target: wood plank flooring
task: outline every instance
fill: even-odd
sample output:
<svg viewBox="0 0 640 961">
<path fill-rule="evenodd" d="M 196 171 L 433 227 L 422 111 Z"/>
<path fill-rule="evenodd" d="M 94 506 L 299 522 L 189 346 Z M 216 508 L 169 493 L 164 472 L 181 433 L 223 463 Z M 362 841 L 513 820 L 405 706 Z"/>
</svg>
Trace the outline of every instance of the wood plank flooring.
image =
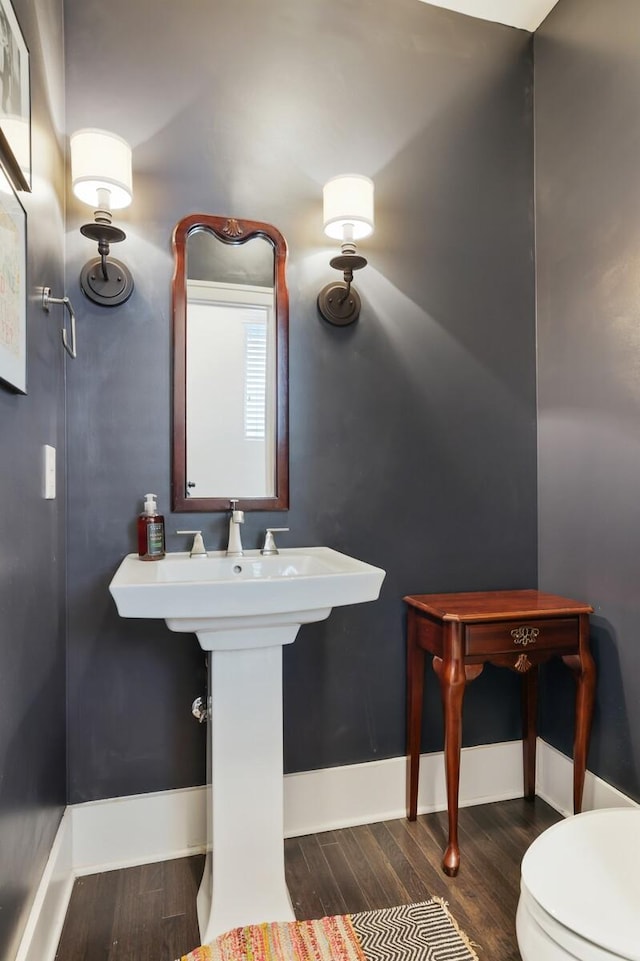
<svg viewBox="0 0 640 961">
<path fill-rule="evenodd" d="M 519 868 L 522 855 L 535 837 L 561 817 L 540 799 L 530 802 L 518 799 L 463 809 L 460 814 L 461 871 L 456 879 L 447 878 L 439 868 L 448 825 L 445 812 L 421 816 L 413 824 L 401 819 L 285 840 L 286 876 L 296 915 L 300 920 L 368 910 L 425 900 L 433 896 L 444 897 L 460 926 L 476 944 L 480 961 L 520 961 L 513 928 L 519 889 Z M 197 856 L 82 877 L 76 881 L 56 957 L 58 961 L 173 961 L 199 944 L 195 900 L 204 860 Z"/>
</svg>

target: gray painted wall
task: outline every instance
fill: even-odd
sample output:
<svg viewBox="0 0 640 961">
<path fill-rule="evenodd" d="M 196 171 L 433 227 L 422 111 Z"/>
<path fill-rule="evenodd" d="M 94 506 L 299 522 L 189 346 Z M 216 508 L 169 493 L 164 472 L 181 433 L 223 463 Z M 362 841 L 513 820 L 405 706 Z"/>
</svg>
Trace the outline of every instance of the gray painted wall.
<svg viewBox="0 0 640 961">
<path fill-rule="evenodd" d="M 14 7 L 30 50 L 32 98 L 33 193 L 19 195 L 28 216 L 27 275 L 27 396 L 17 395 L 0 386 L 0 752 L 0 958 L 13 957 L 66 801 L 64 614 L 65 499 L 64 364 L 60 333 L 61 315 L 55 310 L 49 317 L 40 308 L 37 288 L 48 284 L 57 297 L 64 291 L 63 256 L 63 57 L 61 0 L 15 0 Z M 43 500 L 43 444 L 58 448 L 58 499 L 52 502 Z"/>
<path fill-rule="evenodd" d="M 598 668 L 597 699 L 589 768 L 640 801 L 640 649 L 637 640 L 640 606 L 637 546 L 640 538 L 640 301 L 637 294 L 640 271 L 640 58 L 640 17 L 636 0 L 562 0 L 535 37 L 538 307 L 540 584 L 593 603 L 593 645 Z M 552 669 L 545 688 L 543 736 L 570 755 L 569 679 L 558 669 Z"/>
<path fill-rule="evenodd" d="M 160 623 L 119 621 L 106 590 L 121 555 L 132 548 L 140 494 L 152 488 L 169 504 L 170 232 L 181 215 L 197 210 L 273 221 L 290 241 L 292 509 L 286 515 L 249 515 L 244 541 L 255 547 L 266 523 L 290 523 L 289 544 L 326 543 L 386 567 L 388 575 L 379 604 L 335 612 L 326 624 L 307 627 L 286 654 L 285 741 L 289 771 L 400 754 L 404 735 L 404 621 L 401 598 L 407 592 L 525 586 L 536 581 L 535 432 L 532 227 L 531 51 L 528 35 L 404 0 L 340 3 L 240 0 L 203 7 L 192 0 L 148 30 L 156 5 L 67 1 L 68 130 L 98 122 L 134 143 L 136 202 L 120 219 L 130 234 L 120 253 L 135 271 L 137 289 L 129 305 L 109 313 L 83 300 L 75 278 L 92 249 L 76 230 L 88 214 L 71 198 L 68 222 L 69 290 L 79 310 L 79 361 L 70 365 L 69 676 L 70 801 L 160 789 L 202 781 L 203 733 L 189 718 L 188 705 L 205 681 L 197 642 L 171 635 Z M 536 139 L 539 377 L 539 586 L 592 600 L 599 685 L 590 768 L 639 800 L 637 594 L 634 536 L 640 533 L 637 418 L 640 401 L 638 276 L 640 134 L 638 112 L 640 25 L 634 0 L 562 0 L 536 36 Z M 64 364 L 56 313 L 48 317 L 38 308 L 37 287 L 45 283 L 62 293 L 62 13 L 60 0 L 15 0 L 31 55 L 35 191 L 22 199 L 28 214 L 28 396 L 0 390 L 2 540 L 13 552 L 0 583 L 0 956 L 12 957 L 65 801 L 64 555 Z M 359 326 L 339 332 L 315 317 L 315 294 L 331 275 L 320 226 L 322 182 L 349 168 L 372 175 L 377 186 L 377 231 L 363 247 L 371 265 L 357 280 L 365 305 Z M 489 742 L 518 736 L 517 679 L 489 668 L 466 695 L 466 743 Z M 543 688 L 542 735 L 570 754 L 570 680 L 560 668 L 548 667 Z M 41 497 L 41 455 L 45 442 L 58 448 L 58 501 Z M 437 690 L 430 674 L 424 748 L 439 748 L 441 732 Z M 201 516 L 210 548 L 224 543 L 224 518 Z M 169 531 L 185 523 L 167 516 Z"/>
<path fill-rule="evenodd" d="M 223 546 L 227 520 L 221 515 L 169 516 L 171 231 L 182 215 L 197 211 L 273 222 L 288 238 L 291 306 L 291 509 L 286 515 L 248 514 L 244 542 L 255 548 L 266 525 L 291 526 L 282 545 L 328 544 L 388 570 L 379 603 L 335 611 L 326 623 L 305 627 L 285 657 L 285 767 L 293 771 L 401 755 L 404 751 L 404 593 L 536 586 L 536 475 L 532 188 L 532 68 L 530 35 L 407 0 L 281 0 L 185 1 L 178 5 L 123 1 L 71 0 L 66 3 L 67 131 L 97 123 L 124 136 L 134 145 L 134 204 L 118 219 L 129 234 L 118 253 L 133 269 L 137 289 L 125 307 L 111 311 L 92 306 L 79 294 L 75 277 L 94 249 L 76 230 L 91 212 L 68 200 L 68 286 L 79 303 L 79 359 L 69 372 L 69 737 L 71 802 L 201 783 L 204 775 L 204 734 L 190 717 L 190 702 L 204 687 L 204 662 L 195 639 L 168 633 L 162 622 L 120 621 L 106 588 L 123 554 L 134 549 L 134 523 L 145 490 L 158 491 L 170 531 L 199 522 L 210 550 Z M 336 250 L 321 233 L 321 186 L 331 175 L 354 170 L 374 177 L 377 193 L 377 232 L 361 248 L 371 263 L 356 282 L 365 304 L 359 325 L 342 331 L 325 325 L 316 316 L 316 292 L 334 276 L 327 262 Z M 517 738 L 520 730 L 517 677 L 489 668 L 466 696 L 466 744 Z M 435 679 L 429 675 L 424 748 L 441 747 L 441 715 Z M 168 537 L 173 550 L 186 547 L 184 539 Z"/>
</svg>

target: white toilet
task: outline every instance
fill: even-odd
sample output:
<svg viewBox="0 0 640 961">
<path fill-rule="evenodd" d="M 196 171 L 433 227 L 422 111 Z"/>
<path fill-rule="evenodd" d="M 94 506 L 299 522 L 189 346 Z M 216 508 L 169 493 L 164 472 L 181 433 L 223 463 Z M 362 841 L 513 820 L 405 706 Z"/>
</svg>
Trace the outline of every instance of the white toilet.
<svg viewBox="0 0 640 961">
<path fill-rule="evenodd" d="M 571 817 L 551 827 L 536 839 L 525 854 L 521 870 L 521 891 L 516 920 L 517 939 L 523 961 L 640 961 L 640 808 L 599 810 Z"/>
</svg>

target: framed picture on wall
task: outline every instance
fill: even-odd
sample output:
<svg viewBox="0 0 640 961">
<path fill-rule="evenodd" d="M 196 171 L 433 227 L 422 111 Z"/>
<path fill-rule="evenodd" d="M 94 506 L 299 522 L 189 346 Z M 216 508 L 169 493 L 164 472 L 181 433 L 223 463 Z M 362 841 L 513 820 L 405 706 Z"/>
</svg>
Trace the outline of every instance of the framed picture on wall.
<svg viewBox="0 0 640 961">
<path fill-rule="evenodd" d="M 26 394 L 26 214 L 6 173 L 0 167 L 0 380 L 18 392 Z"/>
<path fill-rule="evenodd" d="M 10 0 L 0 0 L 0 152 L 4 166 L 17 189 L 31 191 L 31 112 L 29 52 Z"/>
</svg>

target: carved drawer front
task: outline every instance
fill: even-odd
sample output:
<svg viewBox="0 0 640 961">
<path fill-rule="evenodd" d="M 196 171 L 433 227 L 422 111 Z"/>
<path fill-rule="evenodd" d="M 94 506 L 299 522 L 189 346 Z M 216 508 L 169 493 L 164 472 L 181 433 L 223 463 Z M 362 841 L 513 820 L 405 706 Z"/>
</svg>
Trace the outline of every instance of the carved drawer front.
<svg viewBox="0 0 640 961">
<path fill-rule="evenodd" d="M 568 653 L 578 648 L 578 618 L 563 618 L 561 619 L 527 620 L 468 625 L 466 631 L 466 639 L 465 654 L 470 655 L 477 655 L 516 652 L 533 652 L 537 650 L 559 649 Z"/>
</svg>

